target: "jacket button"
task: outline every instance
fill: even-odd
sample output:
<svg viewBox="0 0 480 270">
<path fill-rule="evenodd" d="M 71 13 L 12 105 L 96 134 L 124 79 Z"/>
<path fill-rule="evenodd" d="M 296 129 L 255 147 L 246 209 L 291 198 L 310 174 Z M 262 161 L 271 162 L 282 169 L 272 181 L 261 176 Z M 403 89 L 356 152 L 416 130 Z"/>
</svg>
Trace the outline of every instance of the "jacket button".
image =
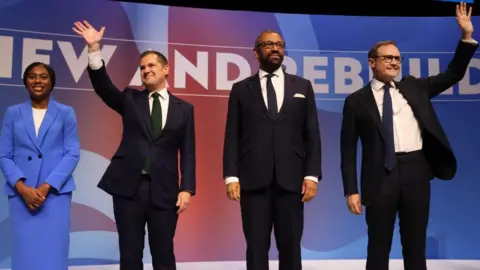
<svg viewBox="0 0 480 270">
<path fill-rule="evenodd" d="M 43 155 L 42 157 L 42 154 L 39 154 L 38 157 L 40 159 L 42 159 Z"/>
<path fill-rule="evenodd" d="M 28 156 L 28 159 L 29 161 L 33 159 L 32 158 L 31 156 Z"/>
</svg>

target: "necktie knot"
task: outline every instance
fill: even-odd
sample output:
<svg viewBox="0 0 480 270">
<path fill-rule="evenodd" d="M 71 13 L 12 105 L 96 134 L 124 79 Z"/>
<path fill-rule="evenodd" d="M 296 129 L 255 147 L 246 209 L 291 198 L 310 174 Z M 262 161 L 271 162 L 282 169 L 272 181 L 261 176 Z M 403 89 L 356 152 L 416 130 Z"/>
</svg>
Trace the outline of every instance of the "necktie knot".
<svg viewBox="0 0 480 270">
<path fill-rule="evenodd" d="M 270 79 L 276 75 L 272 73 L 270 73 L 264 76 L 268 77 L 266 78 L 269 79 Z"/>
<path fill-rule="evenodd" d="M 391 86 L 387 84 L 385 84 L 384 87 L 384 91 L 387 92 L 390 90 Z"/>
<path fill-rule="evenodd" d="M 153 94 L 152 92 L 152 97 L 155 99 L 161 96 L 160 95 L 158 92 L 154 92 Z"/>
</svg>

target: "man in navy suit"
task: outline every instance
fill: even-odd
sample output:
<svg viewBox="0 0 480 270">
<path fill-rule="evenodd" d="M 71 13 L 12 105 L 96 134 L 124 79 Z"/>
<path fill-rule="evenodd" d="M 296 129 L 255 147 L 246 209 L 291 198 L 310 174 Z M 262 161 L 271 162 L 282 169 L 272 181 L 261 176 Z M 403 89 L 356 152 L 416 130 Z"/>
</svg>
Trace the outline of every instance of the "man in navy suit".
<svg viewBox="0 0 480 270">
<path fill-rule="evenodd" d="M 230 93 L 225 136 L 223 165 L 228 197 L 233 200 L 240 200 L 243 229 L 247 244 L 247 270 L 268 270 L 268 256 L 272 226 L 274 229 L 281 270 L 301 270 L 301 240 L 303 232 L 303 204 L 313 199 L 317 191 L 317 184 L 321 177 L 321 146 L 314 92 L 310 81 L 284 72 L 281 65 L 283 60 L 285 43 L 279 33 L 269 30 L 261 33 L 255 42 L 253 51 L 260 64 L 260 70 L 254 75 L 234 84 Z"/>
<path fill-rule="evenodd" d="M 454 55 L 446 70 L 434 76 L 419 78 L 408 76 L 400 82 L 394 81 L 400 71 L 403 58 L 395 42 L 390 40 L 377 42 L 368 52 L 368 62 L 373 74 L 372 80 L 361 89 L 349 95 L 344 102 L 341 132 L 341 168 L 344 192 L 349 210 L 354 214 L 359 215 L 363 213 L 362 205 L 365 206 L 365 217 L 368 228 L 368 238 L 366 270 L 388 270 L 391 247 L 396 220 L 398 215 L 405 270 L 426 270 L 427 266 L 425 252 L 430 209 L 431 181 L 435 177 L 442 180 L 452 180 L 457 172 L 457 161 L 447 136 L 438 119 L 431 100 L 457 83 L 464 77 L 470 62 L 478 47 L 478 42 L 472 39 L 473 27 L 471 20 L 471 9 L 467 12 L 466 4 L 462 3 L 456 7 L 456 17 L 461 33 Z M 360 190 L 357 183 L 357 152 L 359 138 L 362 147 Z"/>
<path fill-rule="evenodd" d="M 166 86 L 166 78 L 169 72 L 168 62 L 163 54 L 153 51 L 144 52 L 140 57 L 141 78 L 146 89 L 142 91 L 127 88 L 123 91 L 119 91 L 110 80 L 100 54 L 100 44 L 105 28 L 98 31 L 85 21 L 75 23 L 74 31 L 85 39 L 88 46 L 89 56 L 88 72 L 95 92 L 107 105 L 122 116 L 123 134 L 120 145 L 98 186 L 113 196 L 114 213 L 119 236 L 120 258 L 120 270 L 138 270 L 143 269 L 142 261 L 144 244 L 145 224 L 148 226 L 150 247 L 154 269 L 171 270 L 176 269 L 173 240 L 177 222 L 178 214 L 186 209 L 191 197 L 195 192 L 195 143 L 193 106 L 168 92 Z M 179 186 L 178 163 L 178 152 L 180 152 L 181 181 Z"/>
</svg>

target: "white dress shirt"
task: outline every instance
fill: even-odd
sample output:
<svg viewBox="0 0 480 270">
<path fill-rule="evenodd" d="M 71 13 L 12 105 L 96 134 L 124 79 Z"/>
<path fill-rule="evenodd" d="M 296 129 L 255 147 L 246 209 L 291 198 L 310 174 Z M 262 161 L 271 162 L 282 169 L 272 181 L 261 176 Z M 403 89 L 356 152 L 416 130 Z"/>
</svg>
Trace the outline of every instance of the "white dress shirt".
<svg viewBox="0 0 480 270">
<path fill-rule="evenodd" d="M 410 152 L 422 149 L 422 142 L 423 144 L 420 128 L 417 119 L 416 119 L 410 106 L 407 101 L 392 82 L 390 88 L 390 92 L 392 101 L 393 117 L 394 129 L 393 127 L 394 135 L 395 152 Z M 383 100 L 385 92 L 383 88 L 385 84 L 375 79 L 372 79 L 371 84 L 372 91 L 381 117 L 383 117 Z"/>
<path fill-rule="evenodd" d="M 273 86 L 275 90 L 276 97 L 277 103 L 277 110 L 280 111 L 283 103 L 285 92 L 284 86 L 285 82 L 283 69 L 280 67 L 271 74 L 275 75 L 271 78 Z M 260 69 L 258 73 L 263 98 L 265 104 L 268 110 L 268 103 L 266 86 L 267 82 L 267 75 L 270 74 L 265 71 Z M 233 182 L 239 182 L 239 177 L 230 176 L 225 178 L 226 185 Z M 318 177 L 312 176 L 307 176 L 304 178 L 310 180 L 318 183 Z"/>
</svg>

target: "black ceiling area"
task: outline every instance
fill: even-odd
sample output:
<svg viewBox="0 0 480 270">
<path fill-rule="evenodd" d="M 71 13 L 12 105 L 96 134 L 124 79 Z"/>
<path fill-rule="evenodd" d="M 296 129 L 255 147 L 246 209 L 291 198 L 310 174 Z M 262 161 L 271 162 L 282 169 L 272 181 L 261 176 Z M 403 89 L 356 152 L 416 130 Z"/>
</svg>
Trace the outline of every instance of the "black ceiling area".
<svg viewBox="0 0 480 270">
<path fill-rule="evenodd" d="M 429 16 L 455 16 L 455 7 L 456 3 L 433 0 L 399 0 L 395 1 L 387 0 L 382 1 L 376 0 L 353 0 L 349 1 L 333 0 L 314 0 L 308 1 L 304 0 L 266 1 L 240 1 L 230 0 L 224 1 L 188 0 L 111 0 L 109 1 L 143 3 L 176 6 L 213 9 L 240 10 L 269 12 L 284 13 L 312 14 L 335 15 L 370 16 L 395 16 L 416 17 L 420 16 L 424 17 Z M 480 1 L 475 1 L 473 11 L 473 15 L 480 15 Z"/>
</svg>

